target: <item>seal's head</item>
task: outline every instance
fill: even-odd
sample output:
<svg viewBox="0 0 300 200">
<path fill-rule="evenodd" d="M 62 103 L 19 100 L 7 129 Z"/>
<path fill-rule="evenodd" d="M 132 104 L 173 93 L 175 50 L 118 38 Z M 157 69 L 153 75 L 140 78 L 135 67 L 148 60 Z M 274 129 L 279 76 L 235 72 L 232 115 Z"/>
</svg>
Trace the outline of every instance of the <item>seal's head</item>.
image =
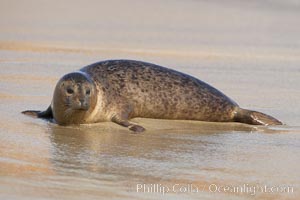
<svg viewBox="0 0 300 200">
<path fill-rule="evenodd" d="M 54 118 L 59 124 L 76 124 L 85 123 L 85 119 L 94 107 L 97 100 L 97 95 L 95 95 L 96 91 L 95 86 L 92 80 L 85 73 L 81 72 L 74 72 L 64 75 L 59 81 L 56 86 L 53 97 L 52 107 Z"/>
</svg>

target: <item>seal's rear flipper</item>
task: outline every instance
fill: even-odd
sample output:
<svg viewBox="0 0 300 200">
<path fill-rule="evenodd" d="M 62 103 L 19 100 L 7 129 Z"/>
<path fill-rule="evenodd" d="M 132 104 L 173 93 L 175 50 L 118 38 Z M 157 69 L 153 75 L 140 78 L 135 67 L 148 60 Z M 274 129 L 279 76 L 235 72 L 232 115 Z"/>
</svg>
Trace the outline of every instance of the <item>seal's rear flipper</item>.
<svg viewBox="0 0 300 200">
<path fill-rule="evenodd" d="M 53 118 L 53 116 L 51 106 L 50 106 L 46 109 L 48 110 L 42 111 L 38 111 L 30 110 L 22 111 L 22 114 L 28 115 L 36 118 L 43 118 L 48 119 Z"/>
<path fill-rule="evenodd" d="M 254 125 L 266 125 L 264 126 L 273 125 L 282 125 L 283 123 L 273 117 L 263 113 L 255 111 L 248 110 L 240 108 L 239 108 L 236 113 L 235 118 L 234 118 L 236 122 L 239 122 Z"/>
</svg>

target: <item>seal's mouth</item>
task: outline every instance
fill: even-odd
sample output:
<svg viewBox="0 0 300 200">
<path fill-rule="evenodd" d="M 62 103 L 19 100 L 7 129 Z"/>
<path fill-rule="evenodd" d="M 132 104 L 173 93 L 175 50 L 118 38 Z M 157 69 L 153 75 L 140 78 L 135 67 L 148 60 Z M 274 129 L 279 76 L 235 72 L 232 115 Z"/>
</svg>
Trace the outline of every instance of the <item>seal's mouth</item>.
<svg viewBox="0 0 300 200">
<path fill-rule="evenodd" d="M 72 106 L 73 111 L 74 110 L 83 111 L 87 111 L 88 110 L 90 106 L 88 105 L 75 105 L 77 106 Z"/>
<path fill-rule="evenodd" d="M 82 106 L 77 110 L 86 111 L 89 109 L 89 106 Z"/>
</svg>

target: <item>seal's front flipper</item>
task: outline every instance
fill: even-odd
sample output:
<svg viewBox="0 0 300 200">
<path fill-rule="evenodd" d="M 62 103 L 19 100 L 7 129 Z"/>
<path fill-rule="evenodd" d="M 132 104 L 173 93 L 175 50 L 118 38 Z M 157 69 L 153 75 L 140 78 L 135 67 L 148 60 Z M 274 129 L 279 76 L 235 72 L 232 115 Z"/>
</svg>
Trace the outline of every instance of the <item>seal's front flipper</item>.
<svg viewBox="0 0 300 200">
<path fill-rule="evenodd" d="M 22 114 L 28 115 L 36 118 L 43 118 L 48 119 L 53 118 L 53 116 L 51 106 L 50 106 L 46 109 L 48 110 L 43 111 L 27 110 L 22 112 Z"/>
<path fill-rule="evenodd" d="M 235 121 L 248 124 L 257 125 L 266 125 L 264 126 L 273 125 L 282 125 L 283 123 L 273 117 L 263 113 L 255 111 L 248 110 L 240 108 L 239 108 L 236 113 L 235 117 Z"/>
<path fill-rule="evenodd" d="M 134 124 L 130 122 L 126 119 L 123 119 L 119 117 L 116 115 L 112 118 L 112 122 L 116 123 L 122 126 L 130 128 L 128 129 L 132 131 L 135 133 L 139 133 L 145 131 L 145 128 L 141 126 Z"/>
<path fill-rule="evenodd" d="M 133 124 L 132 123 L 129 127 L 129 130 L 133 131 L 135 133 L 140 133 L 146 130 L 145 129 L 145 128 L 139 125 Z"/>
</svg>

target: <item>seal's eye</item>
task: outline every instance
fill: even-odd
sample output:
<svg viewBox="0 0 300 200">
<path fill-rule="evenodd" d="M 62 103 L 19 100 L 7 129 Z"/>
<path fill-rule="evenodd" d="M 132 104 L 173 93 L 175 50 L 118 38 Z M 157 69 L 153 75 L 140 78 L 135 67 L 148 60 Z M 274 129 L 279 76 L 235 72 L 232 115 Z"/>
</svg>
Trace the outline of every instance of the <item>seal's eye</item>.
<svg viewBox="0 0 300 200">
<path fill-rule="evenodd" d="M 86 91 L 86 95 L 90 95 L 90 91 L 89 89 Z"/>
<path fill-rule="evenodd" d="M 68 94 L 73 94 L 74 92 L 74 90 L 70 88 L 68 88 L 67 91 Z"/>
</svg>

